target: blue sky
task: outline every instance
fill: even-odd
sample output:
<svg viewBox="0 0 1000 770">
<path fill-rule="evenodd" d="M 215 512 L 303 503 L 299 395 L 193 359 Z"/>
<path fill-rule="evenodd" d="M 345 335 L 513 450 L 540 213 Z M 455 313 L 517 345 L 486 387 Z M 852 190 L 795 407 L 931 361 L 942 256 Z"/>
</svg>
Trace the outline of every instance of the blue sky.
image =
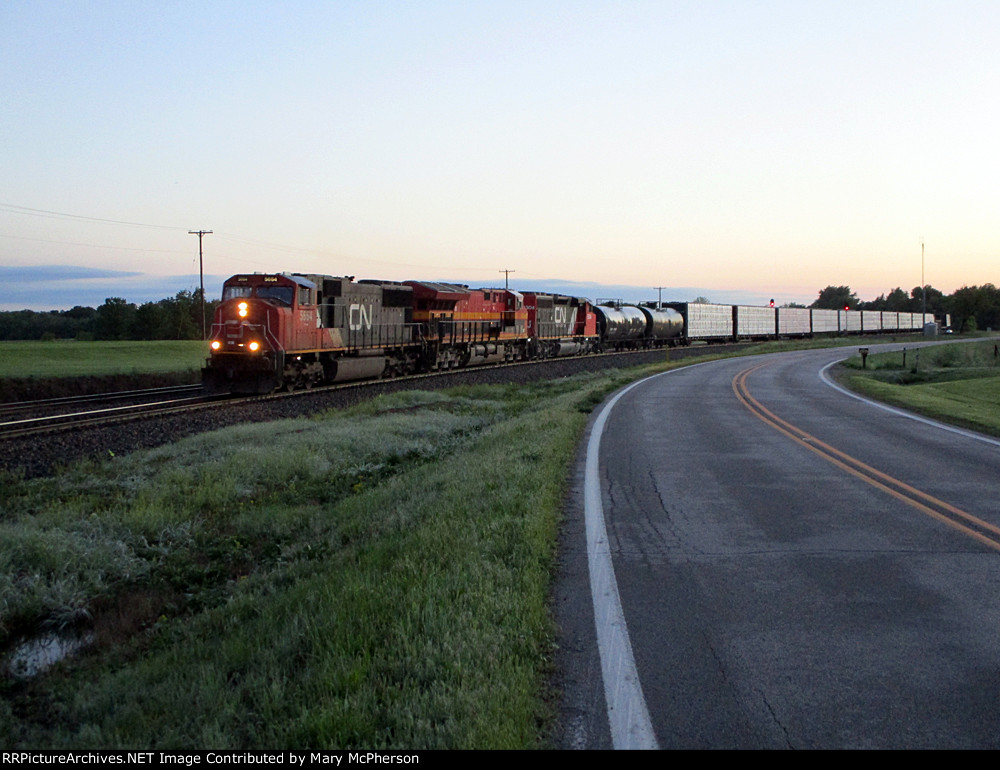
<svg viewBox="0 0 1000 770">
<path fill-rule="evenodd" d="M 921 283 L 920 242 L 926 243 L 926 281 L 949 293 L 963 285 L 1000 282 L 996 274 L 1000 104 L 1000 2 L 585 2 L 169 2 L 61 2 L 6 0 L 0 14 L 0 268 L 104 269 L 105 277 L 62 278 L 57 286 L 7 279 L 0 291 L 0 309 L 93 304 L 90 292 L 142 301 L 149 287 L 163 287 L 153 299 L 196 285 L 198 239 L 187 232 L 205 228 L 206 289 L 217 295 L 221 277 L 235 272 L 289 270 L 392 279 L 452 279 L 479 285 L 499 285 L 507 268 L 520 286 L 554 279 L 604 287 L 671 287 L 677 300 L 690 288 L 717 301 L 810 301 L 827 284 L 849 284 L 863 299 Z"/>
</svg>

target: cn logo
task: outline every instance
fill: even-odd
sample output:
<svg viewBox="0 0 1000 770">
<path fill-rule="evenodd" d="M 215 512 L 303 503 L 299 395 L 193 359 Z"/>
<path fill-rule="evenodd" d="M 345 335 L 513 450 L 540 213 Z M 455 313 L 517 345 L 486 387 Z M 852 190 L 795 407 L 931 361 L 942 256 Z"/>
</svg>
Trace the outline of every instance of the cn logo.
<svg viewBox="0 0 1000 770">
<path fill-rule="evenodd" d="M 365 306 L 358 303 L 354 303 L 349 306 L 349 311 L 348 326 L 351 331 L 359 331 L 365 329 L 371 330 L 372 324 L 372 305 Z"/>
<path fill-rule="evenodd" d="M 565 327 L 571 331 L 573 323 L 575 320 L 574 315 L 568 307 L 557 305 L 554 309 L 554 321 L 556 325 Z"/>
</svg>

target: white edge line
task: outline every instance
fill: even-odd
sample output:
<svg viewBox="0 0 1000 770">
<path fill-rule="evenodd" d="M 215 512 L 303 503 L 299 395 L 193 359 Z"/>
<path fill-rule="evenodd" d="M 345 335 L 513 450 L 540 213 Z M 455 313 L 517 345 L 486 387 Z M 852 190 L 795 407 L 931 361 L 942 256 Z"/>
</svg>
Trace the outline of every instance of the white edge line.
<svg viewBox="0 0 1000 770">
<path fill-rule="evenodd" d="M 867 398 L 851 391 L 834 382 L 827 372 L 831 367 L 848 359 L 844 358 L 829 363 L 820 369 L 819 377 L 825 384 L 843 394 L 862 402 L 889 412 L 895 415 L 911 419 L 929 426 L 1000 447 L 1000 441 L 985 435 L 950 425 Z"/>
<path fill-rule="evenodd" d="M 605 404 L 594 424 L 588 443 L 586 459 L 584 502 L 589 572 L 599 653 L 612 740 L 615 749 L 654 749 L 658 747 L 638 675 L 612 563 L 602 502 L 601 482 L 599 472 L 599 449 L 604 427 L 611 410 L 621 397 L 638 384 L 641 380 L 626 387 Z"/>
<path fill-rule="evenodd" d="M 612 740 L 615 749 L 659 749 L 641 686 L 625 620 L 611 556 L 602 501 L 602 491 L 599 470 L 599 448 L 605 424 L 617 401 L 633 388 L 657 377 L 715 362 L 705 362 L 652 375 L 628 385 L 605 403 L 594 423 L 588 442 L 585 467 L 584 504 L 589 572 L 599 652 Z"/>
</svg>

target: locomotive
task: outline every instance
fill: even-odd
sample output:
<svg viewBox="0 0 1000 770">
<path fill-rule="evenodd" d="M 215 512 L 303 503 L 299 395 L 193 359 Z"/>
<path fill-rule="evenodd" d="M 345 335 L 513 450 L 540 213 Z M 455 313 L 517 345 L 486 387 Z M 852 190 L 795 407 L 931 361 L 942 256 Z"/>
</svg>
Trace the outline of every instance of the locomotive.
<svg viewBox="0 0 1000 770">
<path fill-rule="evenodd" d="M 259 274 L 235 274 L 224 283 L 221 303 L 216 311 L 210 335 L 210 355 L 202 375 L 207 391 L 262 395 L 277 389 L 309 388 L 320 383 L 386 377 L 458 367 L 670 345 L 800 336 L 822 333 L 862 333 L 921 329 L 921 314 L 718 305 L 703 303 L 646 303 L 598 302 L 566 295 L 487 288 L 475 290 L 460 284 L 415 281 L 395 282 L 296 273 Z"/>
<path fill-rule="evenodd" d="M 600 348 L 596 314 L 587 300 L 544 293 L 525 294 L 507 289 L 471 289 L 465 285 L 428 282 L 354 281 L 353 277 L 284 273 L 236 275 L 227 280 L 211 329 L 209 360 L 202 373 L 205 386 L 210 392 L 266 393 L 279 388 L 308 388 L 319 383 L 392 376 L 475 365 L 594 352 Z"/>
</svg>

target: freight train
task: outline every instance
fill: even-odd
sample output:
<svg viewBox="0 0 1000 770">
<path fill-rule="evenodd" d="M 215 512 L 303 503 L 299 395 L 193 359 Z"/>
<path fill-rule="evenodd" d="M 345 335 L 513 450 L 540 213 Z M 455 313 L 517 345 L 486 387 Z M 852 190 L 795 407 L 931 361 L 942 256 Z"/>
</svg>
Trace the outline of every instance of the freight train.
<svg viewBox="0 0 1000 770">
<path fill-rule="evenodd" d="M 203 371 L 204 386 L 211 392 L 266 393 L 276 389 L 308 388 L 321 383 L 395 376 L 448 368 L 682 344 L 835 334 L 920 331 L 922 314 L 719 305 L 703 303 L 627 303 L 608 301 L 593 304 L 586 299 L 547 293 L 486 288 L 473 290 L 464 285 L 421 281 L 389 282 L 310 274 L 237 274 L 224 282 L 222 301 L 216 311 L 210 337 L 210 356 Z"/>
</svg>

